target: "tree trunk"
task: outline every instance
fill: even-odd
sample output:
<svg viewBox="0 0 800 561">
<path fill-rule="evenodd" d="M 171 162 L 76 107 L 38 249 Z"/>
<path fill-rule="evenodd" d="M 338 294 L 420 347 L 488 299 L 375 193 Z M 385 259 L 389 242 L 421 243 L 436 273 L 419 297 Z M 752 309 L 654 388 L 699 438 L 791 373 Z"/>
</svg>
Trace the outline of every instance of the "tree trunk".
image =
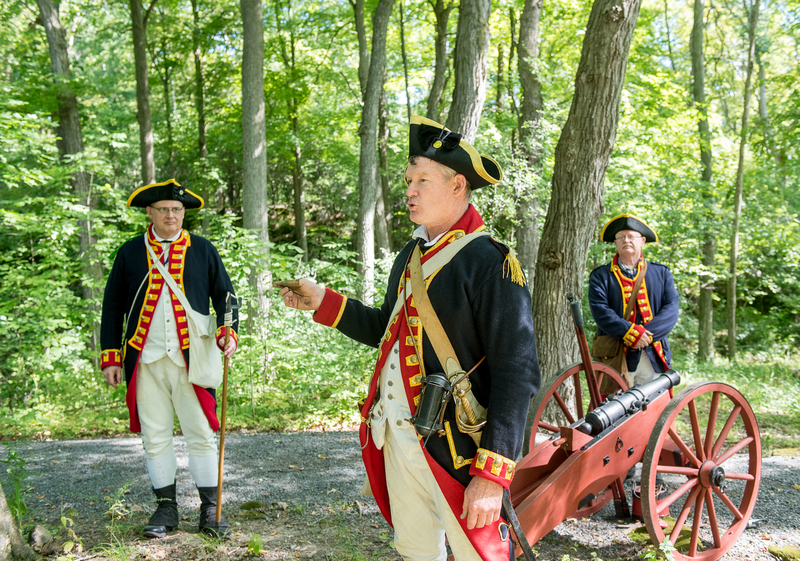
<svg viewBox="0 0 800 561">
<path fill-rule="evenodd" d="M 21 535 L 16 521 L 9 510 L 5 494 L 0 485 L 0 561 L 33 561 L 41 558 L 25 543 Z"/>
<path fill-rule="evenodd" d="M 294 147 L 293 151 L 294 163 L 292 171 L 293 183 L 293 206 L 295 223 L 294 230 L 296 242 L 298 246 L 303 252 L 303 261 L 307 263 L 309 261 L 305 211 L 305 199 L 304 184 L 302 166 L 302 154 L 300 138 L 299 121 L 297 114 L 297 102 L 293 97 L 291 103 L 293 107 L 292 123 L 294 136 Z"/>
<path fill-rule="evenodd" d="M 197 0 L 191 0 L 193 19 L 193 51 L 195 71 L 195 104 L 197 113 L 198 127 L 198 154 L 201 159 L 206 158 L 208 154 L 206 140 L 206 127 L 204 105 L 204 84 L 202 62 L 202 55 L 200 37 L 201 32 L 199 21 L 199 13 Z"/>
<path fill-rule="evenodd" d="M 377 249 L 386 252 L 391 252 L 391 208 L 390 195 L 391 189 L 389 179 L 389 161 L 388 150 L 389 128 L 386 110 L 386 92 L 384 88 L 380 98 L 378 144 L 381 191 L 376 201 L 375 226 L 375 241 Z"/>
<path fill-rule="evenodd" d="M 256 231 L 262 245 L 258 261 L 252 265 L 250 283 L 256 298 L 253 321 L 254 333 L 260 342 L 265 340 L 269 303 L 266 292 L 270 282 L 269 273 L 269 240 L 267 194 L 267 157 L 264 88 L 264 27 L 260 0 L 241 0 L 241 13 L 243 24 L 242 97 L 243 172 L 242 199 L 244 228 Z"/>
<path fill-rule="evenodd" d="M 715 230 L 715 208 L 716 204 L 711 183 L 713 175 L 712 162 L 711 137 L 708 120 L 704 84 L 705 71 L 704 48 L 704 36 L 705 24 L 704 0 L 694 0 L 694 18 L 690 41 L 690 48 L 692 63 L 693 86 L 692 91 L 693 99 L 698 111 L 698 122 L 700 157 L 702 166 L 703 196 L 704 201 L 702 254 L 703 269 L 699 277 L 700 287 L 698 325 L 699 329 L 697 358 L 700 363 L 704 363 L 714 357 L 713 304 L 716 239 Z"/>
<path fill-rule="evenodd" d="M 540 119 L 543 105 L 541 86 L 536 68 L 539 51 L 539 24 L 544 0 L 526 0 L 520 22 L 520 37 L 518 43 L 518 67 L 519 79 L 522 89 L 522 99 L 518 122 L 519 142 L 522 158 L 527 168 L 526 176 L 530 179 L 520 188 L 520 201 L 517 208 L 516 251 L 523 269 L 528 273 L 529 287 L 534 285 L 536 259 L 539 245 L 538 224 L 539 201 L 537 193 L 537 188 L 542 176 Z"/>
<path fill-rule="evenodd" d="M 731 361 L 736 361 L 736 318 L 737 296 L 737 281 L 736 274 L 738 255 L 738 243 L 743 193 L 743 182 L 744 166 L 752 89 L 752 79 L 754 68 L 754 64 L 756 29 L 760 5 L 760 0 L 755 0 L 748 15 L 749 24 L 748 28 L 749 44 L 747 59 L 747 71 L 744 92 L 744 104 L 741 124 L 739 154 L 736 179 L 734 202 L 734 214 L 730 248 L 729 273 L 727 292 L 728 356 Z"/>
<path fill-rule="evenodd" d="M 430 91 L 427 104 L 426 117 L 439 123 L 439 105 L 449 76 L 448 69 L 447 31 L 449 16 L 454 6 L 453 1 L 436 0 L 433 6 L 436 23 L 435 58 L 434 78 Z"/>
<path fill-rule="evenodd" d="M 142 166 L 142 180 L 145 185 L 155 183 L 154 147 L 149 100 L 148 69 L 146 46 L 146 28 L 147 18 L 156 0 L 151 5 L 143 17 L 141 0 L 130 0 L 136 81 L 137 109 L 137 119 L 140 130 L 140 151 Z"/>
<path fill-rule="evenodd" d="M 303 252 L 303 260 L 307 263 L 309 258 L 306 228 L 304 183 L 302 167 L 302 152 L 298 113 L 299 109 L 299 102 L 293 94 L 287 101 L 287 109 L 292 123 L 293 141 L 293 166 L 292 170 L 293 188 L 294 231 L 296 243 Z M 283 39 L 283 30 L 280 13 L 280 2 L 276 2 L 275 14 L 276 18 L 276 28 L 279 32 L 278 39 L 280 46 L 280 51 L 289 79 L 294 80 L 297 72 L 296 63 L 296 40 L 294 28 L 294 24 L 290 23 L 288 50 L 286 43 Z M 288 21 L 293 22 L 293 18 L 291 2 L 287 2 Z"/>
<path fill-rule="evenodd" d="M 533 315 L 537 334 L 540 364 L 543 377 L 543 388 L 547 388 L 561 367 L 577 361 L 577 348 L 572 321 L 565 295 L 569 291 L 580 295 L 583 291 L 583 279 L 589 246 L 596 232 L 603 192 L 604 178 L 613 148 L 619 119 L 619 106 L 631 40 L 642 0 L 625 3 L 618 0 L 596 0 L 593 5 L 583 43 L 581 57 L 575 80 L 575 90 L 569 115 L 556 148 L 551 199 L 546 218 L 536 266 L 536 281 L 533 292 Z"/>
<path fill-rule="evenodd" d="M 364 0 L 350 0 L 353 9 L 357 34 L 359 53 L 359 63 L 358 70 L 360 89 L 362 97 L 362 102 L 366 91 L 369 72 L 370 57 L 364 18 Z"/>
<path fill-rule="evenodd" d="M 82 154 L 84 146 L 76 96 L 69 83 L 71 79 L 66 34 L 53 0 L 37 0 L 41 17 L 46 33 L 54 82 L 59 89 L 57 94 L 62 156 L 65 156 L 65 164 L 70 164 L 70 158 Z M 78 218 L 79 244 L 80 258 L 82 265 L 82 293 L 90 321 L 90 339 L 89 346 L 95 366 L 99 367 L 99 316 L 100 308 L 99 297 L 103 278 L 101 261 L 95 249 L 96 237 L 93 233 L 91 214 L 97 207 L 97 198 L 93 195 L 87 173 L 82 167 L 82 163 L 78 161 L 77 168 L 70 177 L 77 204 L 84 218 Z"/>
<path fill-rule="evenodd" d="M 497 65 L 495 99 L 495 106 L 498 111 L 502 109 L 503 107 L 505 88 L 505 75 L 504 64 L 505 66 L 503 45 L 501 43 L 497 48 Z"/>
<path fill-rule="evenodd" d="M 412 116 L 411 103 L 409 89 L 408 66 L 405 37 L 404 14 L 404 8 L 402 0 L 399 1 L 399 21 L 401 45 L 401 50 L 404 78 L 404 92 L 406 100 L 407 117 L 409 124 Z"/>
<path fill-rule="evenodd" d="M 367 303 L 371 302 L 374 289 L 374 227 L 376 199 L 380 188 L 380 180 L 378 168 L 378 149 L 377 142 L 380 98 L 384 83 L 384 74 L 386 58 L 386 40 L 388 23 L 394 0 L 379 0 L 373 19 L 373 34 L 369 68 L 359 135 L 361 140 L 360 145 L 359 185 L 358 248 L 359 264 L 357 269 L 362 279 L 362 287 L 358 295 Z"/>
<path fill-rule="evenodd" d="M 761 59 L 762 52 L 757 42 L 755 53 L 755 61 L 758 66 L 759 72 L 759 116 L 763 123 L 769 154 L 774 159 L 778 174 L 779 180 L 784 187 L 786 185 L 787 177 L 786 162 L 783 154 L 777 147 L 775 136 L 775 130 L 771 122 L 768 110 L 768 105 L 765 70 L 764 65 Z"/>
<path fill-rule="evenodd" d="M 197 116 L 198 136 L 198 154 L 200 161 L 200 171 L 202 179 L 199 185 L 199 193 L 206 202 L 206 208 L 211 207 L 210 192 L 206 178 L 206 159 L 208 155 L 206 136 L 206 127 L 204 101 L 204 82 L 202 60 L 201 33 L 198 4 L 196 0 L 191 0 L 193 23 L 192 34 L 195 75 L 195 104 Z M 209 218 L 204 214 L 202 219 L 201 226 L 203 234 L 207 236 L 209 229 Z"/>
<path fill-rule="evenodd" d="M 461 0 L 457 30 L 454 66 L 455 83 L 452 102 L 446 123 L 447 128 L 462 134 L 465 140 L 471 143 L 475 140 L 486 95 L 487 60 L 490 37 L 489 19 L 491 11 L 491 0 Z"/>
<path fill-rule="evenodd" d="M 164 101 L 165 117 L 167 136 L 168 164 L 168 168 L 170 171 L 170 177 L 176 178 L 175 157 L 175 153 L 173 137 L 173 128 L 172 124 L 173 116 L 173 108 L 171 103 L 170 80 L 171 82 L 170 67 L 170 63 L 168 51 L 168 46 L 166 40 L 162 38 L 162 47 L 164 71 L 163 76 L 159 73 L 162 83 L 164 94 Z M 156 57 L 152 56 L 155 65 Z"/>
</svg>

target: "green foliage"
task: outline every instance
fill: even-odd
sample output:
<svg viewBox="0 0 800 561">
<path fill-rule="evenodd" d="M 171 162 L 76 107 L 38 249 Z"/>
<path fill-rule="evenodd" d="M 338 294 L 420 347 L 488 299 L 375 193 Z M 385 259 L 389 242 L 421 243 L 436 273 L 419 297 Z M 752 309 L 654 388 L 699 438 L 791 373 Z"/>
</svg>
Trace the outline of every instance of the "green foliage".
<svg viewBox="0 0 800 561">
<path fill-rule="evenodd" d="M 0 459 L 0 464 L 4 466 L 6 471 L 5 482 L 3 489 L 10 513 L 17 521 L 21 527 L 23 518 L 27 513 L 27 507 L 24 496 L 26 491 L 25 484 L 27 477 L 26 463 L 25 458 L 18 452 L 16 443 L 2 442 L 5 453 L 5 459 Z"/>
<path fill-rule="evenodd" d="M 6 63 L 0 81 L 0 325 L 6 344 L 0 348 L 0 411 L 4 438 L 125 434 L 124 388 L 109 390 L 99 372 L 92 334 L 99 321 L 103 285 L 87 277 L 80 241 L 82 220 L 91 219 L 92 247 L 106 274 L 119 245 L 145 228 L 144 214 L 124 207 L 128 194 L 140 184 L 139 133 L 128 5 L 94 0 L 60 2 L 59 14 L 65 28 L 85 150 L 79 157 L 61 158 L 58 135 L 58 87 L 53 84 L 48 45 L 35 3 L 7 0 L 0 11 L 0 54 Z M 374 364 L 374 352 L 310 321 L 309 314 L 285 309 L 272 291 L 266 340 L 259 340 L 251 320 L 254 295 L 247 279 L 263 246 L 242 228 L 241 31 L 239 3 L 226 0 L 199 2 L 196 22 L 189 3 L 164 0 L 149 11 L 147 30 L 148 64 L 157 178 L 174 177 L 206 198 L 207 208 L 187 216 L 186 226 L 217 244 L 243 302 L 240 349 L 232 361 L 229 402 L 232 428 L 277 429 L 351 425 L 359 420 L 353 404 L 363 396 Z M 625 77 L 615 149 L 607 174 L 602 221 L 623 211 L 642 215 L 659 232 L 660 242 L 646 248 L 647 256 L 670 266 L 680 291 L 681 319 L 670 337 L 677 363 L 693 373 L 701 273 L 709 276 L 714 292 L 714 331 L 717 356 L 727 356 L 725 313 L 732 198 L 741 122 L 746 33 L 738 4 L 725 4 L 708 13 L 705 38 L 707 108 L 712 137 L 713 177 L 709 185 L 700 180 L 698 108 L 692 104 L 689 41 L 693 15 L 689 3 L 643 1 Z M 265 79 L 271 272 L 274 278 L 311 277 L 350 296 L 357 292 L 356 255 L 361 99 L 352 7 L 348 3 L 302 0 L 264 5 Z M 738 264 L 737 344 L 750 369 L 724 362 L 711 366 L 713 376 L 770 381 L 767 371 L 797 387 L 780 369 L 793 363 L 800 337 L 800 152 L 800 85 L 800 66 L 796 58 L 797 1 L 766 4 L 759 22 L 758 65 L 765 77 L 758 80 L 745 163 L 745 192 Z M 506 182 L 475 192 L 474 202 L 497 237 L 514 245 L 520 201 L 538 196 L 541 219 L 547 211 L 554 150 L 571 105 L 584 30 L 593 3 L 556 0 L 545 5 L 540 25 L 538 72 L 545 104 L 536 138 L 541 147 L 542 169 L 531 169 L 520 159 L 517 124 L 521 95 L 515 56 L 522 2 L 506 1 L 493 5 L 486 100 L 476 146 L 502 163 Z M 407 139 L 407 101 L 412 113 L 425 114 L 434 63 L 434 18 L 429 1 L 413 0 L 402 3 L 409 83 L 406 88 L 397 11 L 388 29 L 385 111 L 388 130 L 389 221 L 393 252 L 405 243 L 412 228 L 405 205 L 403 176 Z M 304 190 L 309 248 L 305 261 L 294 240 L 294 187 L 298 177 Z M 93 210 L 75 196 L 70 175 L 80 167 L 91 180 Z M 207 155 L 201 158 L 198 143 L 198 91 L 203 93 Z M 608 246 L 592 243 L 586 272 L 611 258 Z M 700 248 L 709 232 L 716 238 L 716 264 L 703 265 Z M 446 121 L 454 81 L 450 76 L 437 119 Z M 452 52 L 459 14 L 454 10 L 448 20 L 448 50 Z M 784 430 L 777 412 L 763 405 L 769 429 Z M 380 262 L 377 278 L 385 278 L 392 252 Z M 369 12 L 375 4 L 366 3 L 367 36 L 371 35 Z M 785 406 L 797 403 L 790 391 Z"/>
<path fill-rule="evenodd" d="M 658 545 L 658 548 L 652 547 L 647 548 L 638 558 L 650 561 L 662 560 L 667 561 L 674 561 L 673 552 L 677 551 L 669 539 L 665 539 L 662 543 Z"/>
<path fill-rule="evenodd" d="M 262 542 L 261 538 L 259 534 L 255 534 L 252 539 L 248 541 L 247 549 L 248 553 L 250 553 L 257 556 L 260 555 L 261 550 L 262 546 Z"/>
</svg>

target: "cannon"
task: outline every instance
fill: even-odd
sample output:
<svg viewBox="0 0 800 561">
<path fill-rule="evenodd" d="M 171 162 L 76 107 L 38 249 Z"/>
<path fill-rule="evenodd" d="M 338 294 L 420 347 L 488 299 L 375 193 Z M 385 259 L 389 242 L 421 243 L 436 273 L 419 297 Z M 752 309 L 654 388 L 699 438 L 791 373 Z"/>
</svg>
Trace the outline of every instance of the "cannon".
<svg viewBox="0 0 800 561">
<path fill-rule="evenodd" d="M 528 544 L 536 542 L 567 518 L 589 516 L 613 500 L 617 517 L 630 516 L 623 482 L 630 468 L 642 461 L 641 494 L 642 519 L 654 544 L 669 539 L 674 545 L 685 528 L 689 534 L 688 544 L 672 554 L 676 560 L 716 560 L 725 554 L 746 527 L 757 498 L 761 472 L 761 442 L 756 418 L 746 399 L 732 386 L 718 382 L 700 382 L 688 386 L 672 397 L 672 388 L 680 382 L 680 375 L 672 370 L 641 386 L 628 388 L 622 376 L 606 365 L 591 361 L 579 303 L 568 294 L 582 361 L 562 370 L 548 388 L 542 389 L 533 401 L 525 447 L 510 488 L 511 501 Z M 598 391 L 600 379 L 608 375 L 619 385 L 619 391 L 602 401 Z M 557 423 L 544 421 L 546 411 L 558 413 L 562 419 Z M 657 494 L 656 477 L 667 482 L 667 492 Z"/>
</svg>

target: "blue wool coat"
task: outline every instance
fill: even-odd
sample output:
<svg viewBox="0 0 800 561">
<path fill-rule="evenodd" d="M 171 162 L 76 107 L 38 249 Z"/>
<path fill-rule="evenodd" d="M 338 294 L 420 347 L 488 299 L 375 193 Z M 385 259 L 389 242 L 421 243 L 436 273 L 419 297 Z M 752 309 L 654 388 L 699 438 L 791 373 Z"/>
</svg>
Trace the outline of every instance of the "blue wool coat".
<svg viewBox="0 0 800 561">
<path fill-rule="evenodd" d="M 621 340 L 632 324 L 621 317 L 624 312 L 624 301 L 621 287 L 612 270 L 612 261 L 593 270 L 590 275 L 589 282 L 588 297 L 592 315 L 597 325 L 597 335 L 609 335 Z M 654 317 L 645 327 L 653 334 L 653 342 L 661 341 L 667 364 L 671 365 L 672 355 L 667 336 L 677 323 L 679 312 L 678 294 L 669 268 L 659 263 L 648 261 L 648 267 L 645 278 L 648 298 Z M 626 356 L 628 369 L 633 372 L 638 364 L 642 351 L 629 348 Z M 651 345 L 644 349 L 651 362 L 656 373 L 661 373 L 665 371 L 662 363 L 656 355 Z M 641 325 L 641 317 L 637 309 L 636 323 Z"/>
</svg>

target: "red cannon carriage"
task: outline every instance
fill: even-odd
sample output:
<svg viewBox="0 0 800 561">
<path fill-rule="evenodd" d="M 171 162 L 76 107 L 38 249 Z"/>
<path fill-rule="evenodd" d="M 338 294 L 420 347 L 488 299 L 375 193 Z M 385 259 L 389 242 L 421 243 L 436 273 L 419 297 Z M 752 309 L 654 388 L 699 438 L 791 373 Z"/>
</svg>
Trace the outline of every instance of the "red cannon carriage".
<svg viewBox="0 0 800 561">
<path fill-rule="evenodd" d="M 623 480 L 631 467 L 642 461 L 641 504 L 642 518 L 654 543 L 669 539 L 674 545 L 683 528 L 690 530 L 689 546 L 672 554 L 678 560 L 717 560 L 730 548 L 746 526 L 755 505 L 761 474 L 761 444 L 757 421 L 746 399 L 733 387 L 719 382 L 701 382 L 688 386 L 671 399 L 671 388 L 681 380 L 673 370 L 653 381 L 629 390 L 623 378 L 609 366 L 591 361 L 579 304 L 569 295 L 582 361 L 563 370 L 553 383 L 539 392 L 534 402 L 529 444 L 525 447 L 510 490 L 512 503 L 527 541 L 533 544 L 567 518 L 590 516 L 614 498 L 618 517 L 628 516 Z M 610 376 L 622 389 L 601 404 L 598 388 L 604 376 Z M 560 426 L 542 421 L 546 410 L 564 417 Z M 667 490 L 656 486 L 656 477 L 665 481 Z M 663 521 L 667 515 L 675 519 L 674 526 Z"/>
</svg>

